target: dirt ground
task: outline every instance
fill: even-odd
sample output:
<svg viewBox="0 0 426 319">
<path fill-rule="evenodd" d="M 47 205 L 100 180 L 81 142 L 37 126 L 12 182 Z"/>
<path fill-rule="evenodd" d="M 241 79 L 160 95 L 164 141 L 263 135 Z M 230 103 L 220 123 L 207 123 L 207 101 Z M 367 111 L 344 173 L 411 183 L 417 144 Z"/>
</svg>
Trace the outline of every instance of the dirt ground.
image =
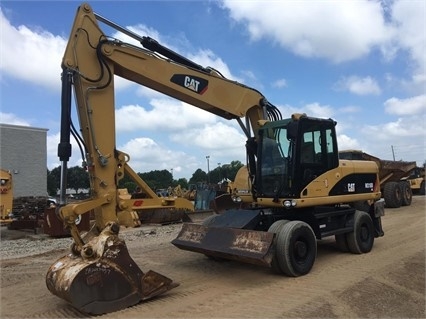
<svg viewBox="0 0 426 319">
<path fill-rule="evenodd" d="M 126 240 L 130 254 L 143 271 L 154 270 L 167 276 L 180 283 L 178 287 L 157 298 L 117 312 L 101 316 L 105 318 L 295 318 L 425 318 L 425 196 L 415 196 L 411 206 L 387 210 L 382 220 L 386 236 L 376 239 L 372 252 L 360 255 L 338 252 L 333 239 L 319 241 L 318 256 L 312 271 L 306 276 L 295 278 L 276 275 L 267 268 L 234 262 L 219 262 L 211 260 L 200 254 L 179 250 L 170 243 L 180 229 L 180 225 L 164 226 L 160 236 L 155 228 L 141 228 L 125 230 L 135 235 Z M 1 304 L 0 318 L 80 318 L 87 317 L 47 290 L 44 280 L 47 270 L 58 258 L 67 253 L 66 249 L 57 249 L 40 254 L 24 257 L 1 259 Z M 46 241 L 32 236 L 34 241 L 42 247 Z M 6 240 L 12 240 L 3 236 L 2 243 Z"/>
</svg>

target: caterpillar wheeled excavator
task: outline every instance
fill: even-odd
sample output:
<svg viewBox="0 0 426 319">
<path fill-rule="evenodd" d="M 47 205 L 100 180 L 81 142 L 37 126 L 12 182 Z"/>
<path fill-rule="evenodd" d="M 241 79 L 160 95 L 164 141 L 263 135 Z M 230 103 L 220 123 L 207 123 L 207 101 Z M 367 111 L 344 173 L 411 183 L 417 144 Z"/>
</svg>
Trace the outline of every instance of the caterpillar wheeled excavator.
<svg viewBox="0 0 426 319">
<path fill-rule="evenodd" d="M 380 217 L 385 213 L 381 198 L 377 164 L 373 162 L 339 160 L 334 120 L 315 118 L 299 113 L 283 120 L 280 111 L 257 90 L 225 78 L 215 69 L 198 65 L 146 36 L 140 36 L 95 13 L 86 2 L 78 8 L 62 63 L 62 91 L 61 136 L 58 152 L 61 163 L 61 197 L 56 213 L 70 230 L 74 241 L 71 252 L 54 263 L 47 272 L 46 283 L 49 290 L 83 312 L 97 314 L 115 311 L 130 306 L 168 291 L 177 285 L 171 279 L 153 271 L 144 273 L 131 258 L 124 241 L 119 237 L 119 218 L 136 204 L 121 199 L 117 183 L 125 173 L 133 172 L 128 165 L 130 157 L 116 149 L 114 111 L 114 75 L 130 80 L 229 120 L 236 120 L 246 136 L 247 165 L 240 170 L 233 184 L 232 201 L 235 207 L 205 220 L 202 224 L 184 222 L 181 233 L 171 242 L 179 248 L 202 253 L 213 258 L 227 258 L 270 267 L 278 272 L 293 276 L 304 275 L 311 270 L 317 253 L 316 240 L 333 235 L 341 250 L 359 254 L 370 252 L 376 237 L 383 236 Z M 92 198 L 68 205 L 65 200 L 66 166 L 71 154 L 70 133 L 81 142 L 92 188 Z M 95 226 L 83 237 L 74 224 L 78 216 L 93 210 L 96 214 Z M 136 46 L 105 35 L 100 26 L 101 22 L 139 41 L 143 46 Z M 71 122 L 71 97 L 74 89 L 82 138 Z M 367 203 L 365 211 L 357 211 L 351 204 L 358 202 Z M 141 206 L 145 199 L 140 199 Z"/>
</svg>

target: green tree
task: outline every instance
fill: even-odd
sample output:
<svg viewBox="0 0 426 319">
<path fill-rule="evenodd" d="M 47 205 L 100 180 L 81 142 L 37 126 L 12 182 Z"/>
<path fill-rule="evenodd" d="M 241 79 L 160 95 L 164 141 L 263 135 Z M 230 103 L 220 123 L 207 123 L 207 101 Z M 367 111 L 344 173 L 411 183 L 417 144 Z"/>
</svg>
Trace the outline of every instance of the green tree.
<svg viewBox="0 0 426 319">
<path fill-rule="evenodd" d="M 176 182 L 176 185 L 173 186 L 175 186 L 179 185 L 183 188 L 181 189 L 188 189 L 189 185 L 188 180 L 185 178 L 181 178 L 176 181 L 173 182 Z"/>
<path fill-rule="evenodd" d="M 206 182 L 207 180 L 207 173 L 203 171 L 203 170 L 199 168 L 192 174 L 192 176 L 189 181 L 189 184 L 195 184 L 201 182 Z"/>
<path fill-rule="evenodd" d="M 220 172 L 221 180 L 225 178 L 229 179 L 233 181 L 239 169 L 245 165 L 241 163 L 241 162 L 237 160 L 238 161 L 231 161 L 231 163 L 229 164 L 225 164 L 220 167 Z"/>
<path fill-rule="evenodd" d="M 50 196 L 56 196 L 58 191 L 60 187 L 60 166 L 59 166 L 51 170 L 50 172 L 48 168 L 47 171 L 47 191 Z"/>
<path fill-rule="evenodd" d="M 157 189 L 167 188 L 170 186 L 174 186 L 173 183 L 173 178 L 171 173 L 167 170 L 155 170 L 150 172 L 142 173 L 138 173 L 138 174 L 148 185 L 151 189 L 155 191 Z"/>
<path fill-rule="evenodd" d="M 85 189 L 89 187 L 89 177 L 87 171 L 83 168 L 79 166 L 76 166 L 69 168 L 67 172 L 67 187 L 75 190 L 76 194 L 78 191 L 78 189 Z"/>
</svg>

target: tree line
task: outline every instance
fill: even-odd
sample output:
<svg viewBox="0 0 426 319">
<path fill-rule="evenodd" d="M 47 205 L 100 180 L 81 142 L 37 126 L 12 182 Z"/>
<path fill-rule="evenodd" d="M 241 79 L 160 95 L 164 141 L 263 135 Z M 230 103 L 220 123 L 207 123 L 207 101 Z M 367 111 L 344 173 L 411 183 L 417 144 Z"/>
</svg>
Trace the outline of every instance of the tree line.
<svg viewBox="0 0 426 319">
<path fill-rule="evenodd" d="M 238 170 L 244 165 L 239 161 L 233 161 L 229 164 L 224 164 L 213 169 L 207 172 L 199 168 L 194 172 L 189 180 L 185 178 L 174 179 L 172 173 L 167 170 L 155 170 L 143 173 L 137 173 L 148 185 L 152 190 L 165 189 L 169 187 L 173 188 L 179 185 L 188 190 L 191 184 L 205 183 L 210 184 L 216 184 L 225 179 L 234 180 Z M 85 168 L 78 166 L 67 168 L 67 188 L 75 190 L 76 195 L 80 189 L 88 189 L 90 186 L 88 174 Z M 47 169 L 47 185 L 49 196 L 56 196 L 60 186 L 60 173 L 61 167 L 59 166 L 51 170 Z M 127 188 L 129 193 L 134 192 L 137 186 L 135 182 L 128 176 L 124 176 L 119 182 L 118 188 Z"/>
</svg>

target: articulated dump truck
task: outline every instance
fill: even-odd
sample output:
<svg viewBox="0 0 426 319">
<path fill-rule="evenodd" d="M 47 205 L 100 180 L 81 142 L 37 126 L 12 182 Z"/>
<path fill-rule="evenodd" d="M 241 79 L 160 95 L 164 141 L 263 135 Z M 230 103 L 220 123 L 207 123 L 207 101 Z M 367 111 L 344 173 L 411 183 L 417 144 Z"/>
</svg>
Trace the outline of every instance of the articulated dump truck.
<svg viewBox="0 0 426 319">
<path fill-rule="evenodd" d="M 340 250 L 357 254 L 370 253 L 375 239 L 384 235 L 380 219 L 384 214 L 384 202 L 381 197 L 378 165 L 373 161 L 355 161 L 339 159 L 335 120 L 310 117 L 305 114 L 292 114 L 283 119 L 279 109 L 267 100 L 258 90 L 226 78 L 217 70 L 199 65 L 146 36 L 140 36 L 95 13 L 89 4 L 85 3 L 78 8 L 62 63 L 61 137 L 57 152 L 61 162 L 61 197 L 56 212 L 75 240 L 70 252 L 51 265 L 46 276 L 46 285 L 51 292 L 85 313 L 100 314 L 125 308 L 164 293 L 178 285 L 171 279 L 153 271 L 143 272 L 130 256 L 124 241 L 119 236 L 120 215 L 151 202 L 143 197 L 138 203 L 125 200 L 117 186 L 118 181 L 131 172 L 130 156 L 116 149 L 115 130 L 114 77 L 121 77 L 167 95 L 228 120 L 237 122 L 246 137 L 246 165 L 234 182 L 231 198 L 233 206 L 222 213 L 210 216 L 201 223 L 183 223 L 181 232 L 172 242 L 177 248 L 198 252 L 213 258 L 225 258 L 269 267 L 279 274 L 299 276 L 309 273 L 313 267 L 317 252 L 317 240 L 333 235 Z M 65 198 L 66 170 L 71 154 L 70 133 L 76 135 L 84 151 L 83 161 L 88 169 L 92 197 L 84 201 L 67 204 Z M 88 234 L 81 235 L 76 226 L 77 217 L 93 210 L 95 215 L 95 224 Z M 99 21 L 136 40 L 142 45 L 130 44 L 104 34 Z M 74 91 L 80 130 L 76 130 L 71 120 L 71 99 Z M 362 201 L 369 204 L 357 210 L 352 204 Z M 159 203 L 165 207 L 173 206 L 165 198 Z M 152 194 L 152 205 L 157 207 L 158 199 Z"/>
<path fill-rule="evenodd" d="M 412 197 L 412 190 L 410 182 L 408 179 L 417 167 L 416 162 L 384 160 L 359 150 L 345 150 L 339 152 L 339 156 L 341 159 L 373 161 L 376 162 L 379 168 L 379 175 L 382 195 L 385 201 L 385 206 L 388 208 L 397 208 L 401 206 L 407 206 L 411 205 Z"/>
</svg>

